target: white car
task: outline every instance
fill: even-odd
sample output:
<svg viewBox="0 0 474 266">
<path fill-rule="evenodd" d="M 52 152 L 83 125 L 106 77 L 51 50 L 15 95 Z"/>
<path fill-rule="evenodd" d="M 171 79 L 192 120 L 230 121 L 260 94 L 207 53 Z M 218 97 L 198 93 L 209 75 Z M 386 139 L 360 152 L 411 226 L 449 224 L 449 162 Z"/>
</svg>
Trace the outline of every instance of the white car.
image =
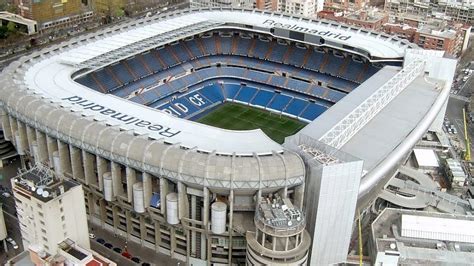
<svg viewBox="0 0 474 266">
<path fill-rule="evenodd" d="M 18 249 L 19 248 L 15 240 L 14 241 L 11 237 L 7 237 L 6 240 L 6 241 L 12 245 L 14 249 Z"/>
<path fill-rule="evenodd" d="M 91 239 L 95 239 L 96 238 L 95 234 L 91 233 L 89 233 L 89 238 Z"/>
</svg>

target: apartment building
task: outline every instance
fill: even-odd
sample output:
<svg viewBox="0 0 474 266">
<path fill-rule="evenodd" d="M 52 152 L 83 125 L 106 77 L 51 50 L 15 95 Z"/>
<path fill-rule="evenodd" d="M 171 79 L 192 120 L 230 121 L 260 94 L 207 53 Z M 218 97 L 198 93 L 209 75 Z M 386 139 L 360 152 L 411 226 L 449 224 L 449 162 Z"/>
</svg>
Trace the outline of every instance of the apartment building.
<svg viewBox="0 0 474 266">
<path fill-rule="evenodd" d="M 84 198 L 84 193 L 81 185 L 75 181 L 60 179 L 55 176 L 54 172 L 41 165 L 37 165 L 33 168 L 23 172 L 11 180 L 22 238 L 25 249 L 31 246 L 38 246 L 48 254 L 53 255 L 57 253 L 57 245 L 67 238 L 72 240 L 83 248 L 90 248 L 87 220 Z"/>
</svg>

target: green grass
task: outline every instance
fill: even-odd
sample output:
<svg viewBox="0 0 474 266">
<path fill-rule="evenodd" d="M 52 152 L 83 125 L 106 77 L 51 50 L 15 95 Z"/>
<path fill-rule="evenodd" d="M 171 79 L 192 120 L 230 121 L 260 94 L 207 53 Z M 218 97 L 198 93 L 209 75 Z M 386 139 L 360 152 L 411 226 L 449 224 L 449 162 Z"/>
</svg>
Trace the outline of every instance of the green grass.
<svg viewBox="0 0 474 266">
<path fill-rule="evenodd" d="M 283 143 L 285 137 L 295 133 L 305 126 L 305 123 L 295 119 L 260 109 L 235 103 L 224 103 L 206 115 L 197 120 L 198 122 L 209 125 L 225 129 L 234 130 L 249 130 L 259 128 L 265 132 L 270 138 L 279 143 Z"/>
</svg>

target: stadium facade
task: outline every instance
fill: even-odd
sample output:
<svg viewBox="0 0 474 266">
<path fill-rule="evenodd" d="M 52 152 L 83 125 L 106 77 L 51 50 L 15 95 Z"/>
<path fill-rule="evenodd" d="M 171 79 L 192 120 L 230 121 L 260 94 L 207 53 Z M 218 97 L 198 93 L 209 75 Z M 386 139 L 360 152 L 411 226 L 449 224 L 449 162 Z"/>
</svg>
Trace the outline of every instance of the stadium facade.
<svg viewBox="0 0 474 266">
<path fill-rule="evenodd" d="M 430 127 L 439 125 L 446 106 L 456 61 L 444 58 L 442 53 L 422 50 L 399 38 L 335 23 L 273 13 L 236 9 L 201 9 L 180 11 L 114 26 L 95 33 L 91 33 L 34 53 L 11 64 L 2 72 L 0 97 L 4 135 L 27 161 L 49 165 L 60 175 L 83 183 L 88 215 L 92 222 L 156 250 L 194 264 L 308 264 L 310 255 L 312 264 L 344 262 L 347 254 L 356 210 L 363 211 L 374 199 L 416 142 Z M 260 130 L 238 131 L 226 130 L 193 122 L 224 102 L 236 102 L 300 120 L 309 124 L 282 145 L 272 140 Z"/>
</svg>

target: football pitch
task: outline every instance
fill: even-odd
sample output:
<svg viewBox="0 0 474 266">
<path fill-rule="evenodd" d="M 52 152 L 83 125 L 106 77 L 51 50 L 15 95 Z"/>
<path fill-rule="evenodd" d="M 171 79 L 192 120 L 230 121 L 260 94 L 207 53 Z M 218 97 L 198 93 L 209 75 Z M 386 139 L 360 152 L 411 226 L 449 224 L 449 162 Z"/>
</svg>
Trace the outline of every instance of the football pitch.
<svg viewBox="0 0 474 266">
<path fill-rule="evenodd" d="M 307 124 L 292 118 L 277 114 L 264 110 L 252 107 L 234 103 L 224 103 L 209 113 L 198 119 L 197 122 L 225 129 L 234 130 L 249 130 L 259 128 L 267 134 L 270 138 L 279 143 L 283 143 L 286 136 L 293 135 Z"/>
</svg>

